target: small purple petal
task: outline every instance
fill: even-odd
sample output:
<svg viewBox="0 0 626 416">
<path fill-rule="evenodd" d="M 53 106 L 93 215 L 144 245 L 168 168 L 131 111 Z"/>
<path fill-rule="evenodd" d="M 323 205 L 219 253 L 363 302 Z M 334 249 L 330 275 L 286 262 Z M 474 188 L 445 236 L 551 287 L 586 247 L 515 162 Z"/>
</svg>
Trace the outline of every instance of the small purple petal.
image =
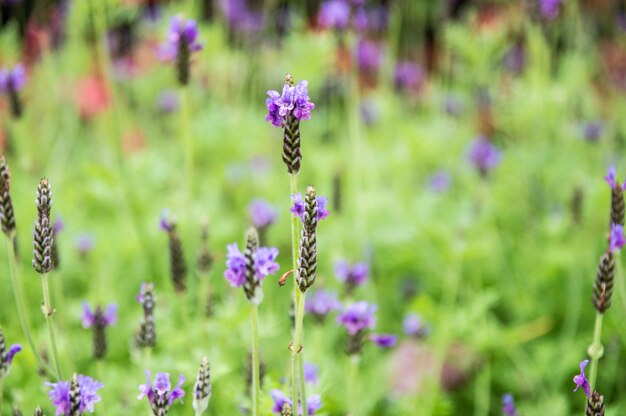
<svg viewBox="0 0 626 416">
<path fill-rule="evenodd" d="M 378 347 L 383 348 L 391 348 L 396 346 L 397 340 L 397 336 L 390 334 L 370 334 L 370 340 L 375 343 Z"/>
<path fill-rule="evenodd" d="M 87 302 L 83 302 L 83 307 L 82 322 L 83 328 L 89 328 L 94 325 L 95 321 L 95 317 L 94 313 Z"/>
<path fill-rule="evenodd" d="M 585 360 L 580 363 L 580 374 L 574 376 L 573 380 L 576 384 L 576 388 L 573 391 L 575 392 L 580 386 L 589 398 L 591 393 L 590 389 L 590 385 L 588 381 L 585 376 L 584 371 L 585 367 L 589 364 L 589 360 Z"/>
</svg>

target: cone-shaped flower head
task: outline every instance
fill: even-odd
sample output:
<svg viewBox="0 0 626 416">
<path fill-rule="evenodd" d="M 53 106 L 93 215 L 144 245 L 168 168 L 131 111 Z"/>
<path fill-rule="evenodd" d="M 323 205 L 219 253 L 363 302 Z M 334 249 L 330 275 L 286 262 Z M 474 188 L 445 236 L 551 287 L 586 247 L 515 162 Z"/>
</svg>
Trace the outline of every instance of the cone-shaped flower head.
<svg viewBox="0 0 626 416">
<path fill-rule="evenodd" d="M 286 407 L 293 409 L 293 404 L 291 400 L 281 391 L 276 389 L 270 390 L 270 394 L 274 402 L 274 405 L 272 409 L 272 413 L 278 414 L 282 416 L 286 413 L 284 413 L 285 404 L 289 405 Z M 320 409 L 322 405 L 320 395 L 313 395 L 307 399 L 307 414 L 310 416 L 314 415 L 316 411 Z M 298 414 L 302 414 L 302 409 L 299 404 L 298 409 L 299 410 Z"/>
<path fill-rule="evenodd" d="M 22 350 L 22 346 L 19 344 L 14 344 L 7 349 L 6 343 L 2 329 L 0 329 L 0 379 L 4 378 L 8 375 L 13 359 L 16 354 Z"/>
<path fill-rule="evenodd" d="M 293 215 L 297 216 L 304 222 L 305 219 L 306 203 L 301 193 L 297 193 L 290 196 L 293 203 L 292 208 L 291 206 L 290 211 Z M 328 202 L 328 198 L 321 196 L 316 196 L 317 209 L 316 222 L 326 219 L 330 214 L 330 212 L 327 208 Z"/>
<path fill-rule="evenodd" d="M 138 399 L 140 400 L 146 397 L 150 403 L 152 411 L 155 416 L 165 416 L 174 402 L 184 397 L 185 393 L 182 388 L 185 378 L 182 374 L 179 377 L 179 382 L 173 389 L 170 380 L 170 375 L 167 373 L 157 373 L 155 379 L 154 384 L 151 383 L 150 375 L 150 371 L 146 369 L 146 376 L 147 382 L 139 386 L 140 393 Z"/>
<path fill-rule="evenodd" d="M 321 4 L 317 20 L 319 25 L 324 28 L 332 28 L 336 30 L 343 30 L 347 28 L 350 22 L 351 7 L 347 0 L 326 0 Z"/>
<path fill-rule="evenodd" d="M 156 328 L 155 324 L 154 311 L 156 300 L 154 293 L 154 287 L 152 283 L 143 283 L 140 288 L 140 292 L 136 299 L 142 306 L 144 315 L 140 323 L 139 329 L 136 335 L 136 344 L 140 347 L 154 347 L 156 344 Z"/>
<path fill-rule="evenodd" d="M 599 263 L 594 285 L 593 298 L 593 302 L 594 306 L 599 313 L 604 313 L 611 305 L 615 276 L 615 258 L 612 250 L 610 249 L 601 256 Z"/>
<path fill-rule="evenodd" d="M 210 373 L 209 363 L 207 358 L 205 355 L 201 361 L 194 389 L 193 407 L 197 413 L 203 413 L 207 408 L 211 394 Z"/>
<path fill-rule="evenodd" d="M 262 199 L 254 199 L 250 204 L 248 208 L 248 212 L 252 225 L 259 229 L 261 229 L 269 226 L 275 222 L 277 216 L 276 211 L 273 206 L 266 201 Z"/>
<path fill-rule="evenodd" d="M 43 410 L 42 410 L 40 406 L 37 406 L 34 411 L 33 416 L 44 416 Z"/>
<path fill-rule="evenodd" d="M 87 376 L 75 374 L 71 381 L 60 381 L 56 383 L 46 383 L 51 389 L 48 394 L 54 406 L 56 406 L 56 411 L 55 415 L 74 416 L 78 416 L 87 412 L 94 413 L 94 405 L 100 401 L 100 397 L 96 392 L 105 385 Z"/>
<path fill-rule="evenodd" d="M 168 235 L 168 240 L 170 267 L 171 278 L 175 289 L 177 293 L 183 293 L 186 288 L 186 281 L 187 269 L 181 240 L 178 234 L 176 224 L 173 220 L 168 218 L 167 210 L 163 210 L 160 221 L 160 226 Z"/>
<path fill-rule="evenodd" d="M 10 191 L 10 172 L 4 156 L 0 156 L 0 222 L 3 232 L 8 236 L 15 232 L 15 222 L 14 211 Z"/>
<path fill-rule="evenodd" d="M 366 337 L 366 331 L 374 327 L 376 322 L 375 312 L 378 306 L 362 301 L 360 301 L 344 307 L 343 312 L 337 317 L 337 322 L 346 328 L 348 335 L 345 350 L 348 355 L 355 355 L 360 353 L 363 347 Z"/>
<path fill-rule="evenodd" d="M 162 46 L 160 50 L 160 58 L 167 61 L 176 60 L 177 78 L 181 85 L 187 85 L 189 82 L 191 54 L 202 49 L 202 45 L 198 41 L 198 30 L 195 20 L 189 19 L 185 20 L 180 14 L 171 19 L 166 41 Z"/>
<path fill-rule="evenodd" d="M 600 395 L 598 391 L 594 390 L 590 397 L 588 397 L 587 403 L 586 416 L 605 416 L 604 396 Z"/>
<path fill-rule="evenodd" d="M 36 271 L 42 274 L 50 272 L 53 266 L 52 257 L 52 226 L 50 217 L 50 213 L 52 204 L 52 193 L 47 179 L 42 178 L 39 184 L 36 195 L 36 205 L 38 212 L 38 217 L 35 223 L 34 236 L 34 247 L 32 264 Z"/>
<path fill-rule="evenodd" d="M 26 74 L 24 66 L 21 64 L 17 64 L 11 69 L 5 67 L 0 69 L 0 94 L 5 92 L 8 96 L 10 101 L 11 111 L 15 118 L 20 118 L 23 112 L 21 99 L 19 93 L 26 83 Z"/>
<path fill-rule="evenodd" d="M 604 178 L 611 188 L 611 204 L 610 225 L 615 224 L 624 226 L 626 209 L 624 199 L 624 190 L 626 187 L 626 181 L 622 184 L 617 181 L 615 167 L 611 166 L 606 177 Z"/>
<path fill-rule="evenodd" d="M 316 276 L 317 262 L 317 245 L 316 232 L 318 221 L 327 217 L 329 214 L 325 207 L 326 203 L 326 198 L 316 196 L 315 190 L 313 186 L 308 186 L 306 196 L 304 202 L 304 209 L 301 215 L 303 225 L 298 262 L 298 270 L 297 283 L 300 290 L 304 292 L 314 284 Z M 319 200 L 322 200 L 322 214 L 320 214 Z"/>
<path fill-rule="evenodd" d="M 505 394 L 502 398 L 502 410 L 503 416 L 517 416 L 517 412 L 513 397 L 511 394 Z"/>
<path fill-rule="evenodd" d="M 94 359 L 101 359 L 105 357 L 107 349 L 107 340 L 105 330 L 106 327 L 113 325 L 117 322 L 117 306 L 114 304 L 108 304 L 106 311 L 102 309 L 99 305 L 93 311 L 87 302 L 83 302 L 83 308 L 82 323 L 84 328 L 92 328 L 93 332 L 93 343 Z"/>
<path fill-rule="evenodd" d="M 576 385 L 574 391 L 578 390 L 578 388 L 582 388 L 582 389 L 589 398 L 591 393 L 590 390 L 590 385 L 585 375 L 584 370 L 588 364 L 590 360 L 583 360 L 580 364 L 580 374 L 574 376 L 573 380 Z"/>
</svg>

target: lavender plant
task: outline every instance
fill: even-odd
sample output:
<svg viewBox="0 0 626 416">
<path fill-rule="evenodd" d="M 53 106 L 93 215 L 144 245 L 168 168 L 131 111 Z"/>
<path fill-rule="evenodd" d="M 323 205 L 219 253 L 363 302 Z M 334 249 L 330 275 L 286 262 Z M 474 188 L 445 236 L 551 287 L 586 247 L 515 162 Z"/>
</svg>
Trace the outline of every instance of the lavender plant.
<svg viewBox="0 0 626 416">
<path fill-rule="evenodd" d="M 4 381 L 8 374 L 15 355 L 22 350 L 22 346 L 19 344 L 13 344 L 7 349 L 5 338 L 2 330 L 0 327 L 0 409 L 2 408 L 3 396 L 3 391 Z"/>
<path fill-rule="evenodd" d="M 205 355 L 201 360 L 201 361 L 194 389 L 193 407 L 195 411 L 196 416 L 202 415 L 208 407 L 208 405 L 211 394 L 210 371 L 208 359 Z"/>
<path fill-rule="evenodd" d="M 143 283 L 140 288 L 140 292 L 136 300 L 142 305 L 143 311 L 143 316 L 138 330 L 135 336 L 136 345 L 141 348 L 150 348 L 155 346 L 157 338 L 154 312 L 156 304 L 156 298 L 154 294 L 154 287 L 152 283 Z"/>
<path fill-rule="evenodd" d="M 93 331 L 93 357 L 97 360 L 101 360 L 105 357 L 107 350 L 107 339 L 105 329 L 110 326 L 114 325 L 117 321 L 117 306 L 114 304 L 108 304 L 106 311 L 102 309 L 101 305 L 96 306 L 95 310 L 92 310 L 87 302 L 83 302 L 83 307 L 82 324 L 84 329 L 91 328 Z"/>
<path fill-rule="evenodd" d="M 140 393 L 138 399 L 147 398 L 150 404 L 150 407 L 154 416 L 164 416 L 168 414 L 171 407 L 176 400 L 181 400 L 185 393 L 182 388 L 185 378 L 181 373 L 178 384 L 173 389 L 170 380 L 170 374 L 162 372 L 156 374 L 154 383 L 151 384 L 150 371 L 146 369 L 146 383 L 139 386 Z"/>
<path fill-rule="evenodd" d="M 26 72 L 24 66 L 21 64 L 17 64 L 11 69 L 5 67 L 0 69 L 0 94 L 4 93 L 8 95 L 12 114 L 16 119 L 21 117 L 23 112 L 23 107 L 21 98 L 19 94 L 26 82 Z"/>
<path fill-rule="evenodd" d="M 169 250 L 170 272 L 171 278 L 176 292 L 180 294 L 185 292 L 186 286 L 187 267 L 184 257 L 184 253 L 181 240 L 178 234 L 176 223 L 172 220 L 168 220 L 166 211 L 164 211 L 161 217 L 160 226 L 163 231 L 167 232 L 169 242 L 168 244 Z"/>
<path fill-rule="evenodd" d="M 340 282 L 344 284 L 345 292 L 347 296 L 351 296 L 355 289 L 364 284 L 368 280 L 369 272 L 369 267 L 367 263 L 363 262 L 358 262 L 351 265 L 346 261 L 341 260 L 335 263 L 335 275 Z"/>
<path fill-rule="evenodd" d="M 98 381 L 90 377 L 78 374 L 74 374 L 70 381 L 59 381 L 55 383 L 45 383 L 51 389 L 48 394 L 51 401 L 56 408 L 56 415 L 73 416 L 79 416 L 88 412 L 94 414 L 94 407 L 101 399 L 97 391 L 105 386 Z"/>
</svg>

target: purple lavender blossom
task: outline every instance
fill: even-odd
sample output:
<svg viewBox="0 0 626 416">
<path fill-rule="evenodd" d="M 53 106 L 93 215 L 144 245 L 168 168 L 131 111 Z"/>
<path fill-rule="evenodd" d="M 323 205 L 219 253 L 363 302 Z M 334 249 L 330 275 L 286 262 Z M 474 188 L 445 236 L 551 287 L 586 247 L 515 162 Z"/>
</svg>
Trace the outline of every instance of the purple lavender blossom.
<svg viewBox="0 0 626 416">
<path fill-rule="evenodd" d="M 402 91 L 414 92 L 420 89 L 424 82 L 426 75 L 422 67 L 416 63 L 409 61 L 399 61 L 396 65 L 394 72 L 394 85 L 397 90 Z"/>
<path fill-rule="evenodd" d="M 591 142 L 597 142 L 604 133 L 604 124 L 598 120 L 593 121 L 587 121 L 581 124 L 581 134 L 584 139 Z"/>
<path fill-rule="evenodd" d="M 624 227 L 619 224 L 612 224 L 611 229 L 609 241 L 609 249 L 612 251 L 620 250 L 624 245 L 626 241 L 624 234 Z"/>
<path fill-rule="evenodd" d="M 236 243 L 232 243 L 227 246 L 227 260 L 226 264 L 227 268 L 224 273 L 224 277 L 229 281 L 232 287 L 242 287 L 246 282 L 245 272 L 246 270 L 246 260 L 244 255 L 239 249 Z M 261 281 L 270 274 L 275 273 L 279 268 L 279 264 L 275 261 L 278 254 L 278 249 L 271 247 L 259 247 L 254 254 L 254 259 L 255 279 Z"/>
<path fill-rule="evenodd" d="M 585 360 L 580 363 L 580 374 L 574 376 L 573 380 L 577 387 L 573 391 L 575 392 L 578 388 L 582 388 L 586 395 L 590 397 L 591 392 L 590 389 L 590 385 L 584 373 L 584 369 L 588 364 L 590 360 Z"/>
<path fill-rule="evenodd" d="M 161 212 L 159 223 L 159 226 L 162 231 L 168 232 L 172 231 L 172 227 L 174 223 L 170 217 L 169 214 L 169 210 L 165 207 Z"/>
<path fill-rule="evenodd" d="M 87 302 L 83 302 L 83 309 L 82 322 L 83 328 L 90 328 L 96 324 L 96 315 L 94 310 L 92 310 Z M 104 327 L 115 325 L 117 322 L 117 305 L 113 304 L 109 304 L 104 314 L 103 319 L 101 323 Z"/>
<path fill-rule="evenodd" d="M 274 223 L 277 215 L 275 210 L 273 206 L 266 201 L 262 199 L 254 199 L 250 204 L 248 208 L 248 213 L 252 223 L 255 227 L 260 228 L 264 228 Z"/>
<path fill-rule="evenodd" d="M 82 375 L 78 375 L 77 377 L 80 394 L 79 401 L 79 413 L 82 414 L 86 412 L 94 413 L 94 405 L 100 401 L 100 397 L 96 392 L 105 385 L 90 377 Z M 70 382 L 66 381 L 60 381 L 56 383 L 46 383 L 47 386 L 52 388 L 48 395 L 56 409 L 55 415 L 67 415 L 71 414 L 72 406 L 70 398 Z"/>
<path fill-rule="evenodd" d="M 313 385 L 317 384 L 318 382 L 318 367 L 312 363 L 306 362 L 303 364 L 304 370 L 304 377 L 305 381 Z"/>
<path fill-rule="evenodd" d="M 366 31 L 368 27 L 369 20 L 367 12 L 364 7 L 358 7 L 354 12 L 353 16 L 352 23 L 357 32 L 362 33 Z"/>
<path fill-rule="evenodd" d="M 85 232 L 78 235 L 76 238 L 75 246 L 79 253 L 82 257 L 86 256 L 88 253 L 92 251 L 95 244 L 95 240 L 92 234 Z"/>
<path fill-rule="evenodd" d="M 0 93 L 8 93 L 12 91 L 14 93 L 20 91 L 24 86 L 26 82 L 26 74 L 24 66 L 21 64 L 17 64 L 11 69 L 5 67 L 0 69 Z"/>
<path fill-rule="evenodd" d="M 19 344 L 14 344 L 10 347 L 8 351 L 5 350 L 5 339 L 1 329 L 0 330 L 0 344 L 2 345 L 2 349 L 0 352 L 0 380 L 1 380 L 8 375 L 14 356 L 22 350 L 22 346 Z"/>
<path fill-rule="evenodd" d="M 611 188 L 615 188 L 620 187 L 624 190 L 626 190 L 626 179 L 624 183 L 625 184 L 620 184 L 616 179 L 616 170 L 614 166 L 610 166 L 608 172 L 607 176 L 604 177 L 605 181 L 609 184 Z"/>
<path fill-rule="evenodd" d="M 53 229 L 52 228 L 53 235 L 56 235 L 64 229 L 65 227 L 64 221 L 63 221 L 61 216 L 59 215 L 57 215 L 54 222 Z"/>
<path fill-rule="evenodd" d="M 373 334 L 369 336 L 370 341 L 375 343 L 378 347 L 383 348 L 391 348 L 396 346 L 397 340 L 397 336 L 390 334 Z"/>
<path fill-rule="evenodd" d="M 542 17 L 547 20 L 554 20 L 558 16 L 560 9 L 562 0 L 539 0 L 539 10 Z"/>
<path fill-rule="evenodd" d="M 356 58 L 359 69 L 362 72 L 375 73 L 379 70 L 382 60 L 382 51 L 379 43 L 363 38 L 358 41 L 356 49 Z"/>
<path fill-rule="evenodd" d="M 444 192 L 450 188 L 451 182 L 451 177 L 449 173 L 445 171 L 441 170 L 436 172 L 430 177 L 429 182 L 429 188 L 435 192 L 440 193 Z"/>
<path fill-rule="evenodd" d="M 170 90 L 165 90 L 158 95 L 157 102 L 157 107 L 160 112 L 165 113 L 171 113 L 177 110 L 179 106 L 179 100 L 178 95 L 176 91 Z"/>
<path fill-rule="evenodd" d="M 411 313 L 406 315 L 403 321 L 403 328 L 406 335 L 417 337 L 421 337 L 427 334 L 428 330 L 424 323 L 422 319 L 419 315 L 414 313 Z"/>
<path fill-rule="evenodd" d="M 350 12 L 351 12 L 349 3 L 345 0 L 327 0 L 321 5 L 318 16 L 318 24 L 324 28 L 332 28 L 338 30 L 343 30 L 347 28 L 350 20 Z"/>
<path fill-rule="evenodd" d="M 359 332 L 369 328 L 371 329 L 375 326 L 376 320 L 375 314 L 377 307 L 375 304 L 370 304 L 365 301 L 360 301 L 345 307 L 341 314 L 337 317 L 337 322 L 345 327 L 350 335 L 355 335 Z"/>
<path fill-rule="evenodd" d="M 482 175 L 485 176 L 495 167 L 499 164 L 501 158 L 500 151 L 493 145 L 489 139 L 484 136 L 480 136 L 474 140 L 469 152 L 469 159 Z"/>
<path fill-rule="evenodd" d="M 323 320 L 328 314 L 341 308 L 341 304 L 336 293 L 327 291 L 322 289 L 318 290 L 311 296 L 310 296 L 305 305 L 305 309 L 306 313 L 311 314 L 319 320 Z"/>
<path fill-rule="evenodd" d="M 519 75 L 524 69 L 526 61 L 526 55 L 523 43 L 516 43 L 507 51 L 503 58 L 503 65 L 506 70 L 512 74 Z"/>
<path fill-rule="evenodd" d="M 305 203 L 302 194 L 298 193 L 291 195 L 293 205 L 290 210 L 290 212 L 304 221 Z M 317 219 L 318 221 L 326 219 L 330 213 L 326 207 L 328 202 L 328 198 L 321 196 L 316 196 L 317 206 L 318 212 Z"/>
<path fill-rule="evenodd" d="M 285 83 L 281 94 L 274 90 L 267 91 L 268 98 L 266 100 L 266 106 L 268 113 L 264 120 L 272 123 L 275 127 L 284 127 L 286 118 L 292 116 L 298 120 L 309 120 L 311 110 L 315 108 L 308 95 L 308 81 L 302 80 L 296 86 Z"/>
<path fill-rule="evenodd" d="M 149 401 L 151 405 L 157 407 L 157 409 L 165 409 L 165 415 L 169 409 L 169 408 L 177 399 L 181 399 L 186 394 L 182 388 L 185 378 L 181 373 L 178 384 L 172 389 L 172 386 L 170 382 L 170 375 L 167 373 L 157 373 L 155 379 L 154 384 L 151 384 L 150 371 L 146 369 L 146 376 L 147 382 L 139 386 L 140 393 L 138 397 L 138 401 L 146 397 Z"/>
<path fill-rule="evenodd" d="M 175 59 L 178 53 L 181 41 L 186 43 L 189 52 L 191 53 L 196 52 L 202 49 L 202 45 L 198 41 L 198 31 L 196 22 L 192 19 L 185 20 L 180 14 L 171 18 L 171 20 L 166 41 L 164 42 L 159 51 L 159 58 L 164 61 L 170 61 Z"/>
<path fill-rule="evenodd" d="M 505 394 L 502 398 L 502 410 L 503 416 L 517 416 L 517 412 L 514 401 L 513 396 L 510 394 Z"/>
<path fill-rule="evenodd" d="M 222 12 L 226 18 L 230 30 L 234 32 L 245 33 L 256 33 L 261 31 L 264 25 L 264 19 L 263 14 L 252 10 L 248 6 L 246 0 L 220 0 L 219 5 Z"/>
<path fill-rule="evenodd" d="M 274 402 L 274 405 L 272 409 L 272 413 L 281 414 L 284 404 L 287 403 L 291 406 L 293 406 L 292 401 L 281 391 L 276 389 L 270 390 L 270 394 Z M 307 412 L 309 416 L 313 416 L 317 410 L 319 410 L 322 406 L 321 399 L 321 395 L 313 395 L 307 399 Z M 294 412 L 294 414 L 300 414 L 302 411 L 301 405 L 299 404 L 298 412 Z"/>
<path fill-rule="evenodd" d="M 351 265 L 346 261 L 341 260 L 335 263 L 335 273 L 338 280 L 346 285 L 349 291 L 350 291 L 363 284 L 368 280 L 369 272 L 369 267 L 367 263 L 361 262 L 355 263 Z"/>
</svg>

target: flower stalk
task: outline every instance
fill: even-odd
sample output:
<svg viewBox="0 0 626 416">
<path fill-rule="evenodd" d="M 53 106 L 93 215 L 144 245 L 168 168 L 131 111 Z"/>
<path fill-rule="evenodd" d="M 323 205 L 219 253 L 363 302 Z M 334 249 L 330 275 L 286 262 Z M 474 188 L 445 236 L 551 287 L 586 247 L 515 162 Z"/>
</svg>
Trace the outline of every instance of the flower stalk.
<svg viewBox="0 0 626 416">
<path fill-rule="evenodd" d="M 251 303 L 251 316 L 252 338 L 252 412 L 253 416 L 258 416 L 260 413 L 259 401 L 260 387 L 260 366 L 259 349 L 258 326 L 258 305 Z"/>
</svg>

